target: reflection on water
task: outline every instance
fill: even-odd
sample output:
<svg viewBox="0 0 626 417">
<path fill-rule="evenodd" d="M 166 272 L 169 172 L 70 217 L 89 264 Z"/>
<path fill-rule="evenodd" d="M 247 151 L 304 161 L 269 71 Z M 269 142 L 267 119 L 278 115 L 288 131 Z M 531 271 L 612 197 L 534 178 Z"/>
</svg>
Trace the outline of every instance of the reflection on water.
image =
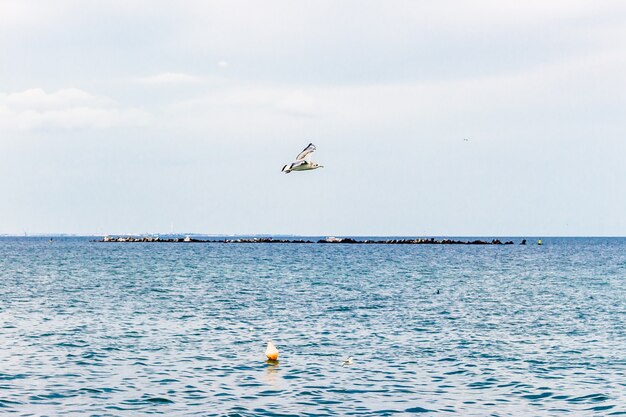
<svg viewBox="0 0 626 417">
<path fill-rule="evenodd" d="M 232 414 L 250 416 L 284 414 L 331 415 L 378 415 L 449 412 L 467 416 L 503 415 L 615 415 L 626 412 L 626 239 L 544 239 L 544 246 L 474 247 L 457 246 L 259 245 L 95 244 L 83 239 L 0 239 L 0 364 L 0 408 L 15 415 L 133 415 L 137 414 L 190 415 Z M 265 362 L 265 342 L 273 339 L 281 352 L 280 363 Z M 348 356 L 354 357 L 353 365 L 341 366 Z"/>
<path fill-rule="evenodd" d="M 279 372 L 280 370 L 279 365 L 279 361 L 271 360 L 266 360 L 267 365 L 266 370 L 264 381 L 266 384 L 274 389 L 280 389 L 281 378 Z"/>
</svg>

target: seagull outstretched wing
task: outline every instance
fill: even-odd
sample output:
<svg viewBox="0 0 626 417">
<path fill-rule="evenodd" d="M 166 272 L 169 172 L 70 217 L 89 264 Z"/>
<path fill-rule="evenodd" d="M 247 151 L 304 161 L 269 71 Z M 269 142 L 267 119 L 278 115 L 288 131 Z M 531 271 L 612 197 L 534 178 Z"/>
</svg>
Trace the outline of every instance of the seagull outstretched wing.
<svg viewBox="0 0 626 417">
<path fill-rule="evenodd" d="M 300 152 L 296 158 L 296 161 L 304 160 L 308 155 L 316 150 L 316 146 L 311 143 L 301 152 Z"/>
<path fill-rule="evenodd" d="M 307 164 L 307 162 L 303 160 L 300 160 L 286 165 L 282 168 L 282 172 L 289 172 L 295 168 Z"/>
</svg>

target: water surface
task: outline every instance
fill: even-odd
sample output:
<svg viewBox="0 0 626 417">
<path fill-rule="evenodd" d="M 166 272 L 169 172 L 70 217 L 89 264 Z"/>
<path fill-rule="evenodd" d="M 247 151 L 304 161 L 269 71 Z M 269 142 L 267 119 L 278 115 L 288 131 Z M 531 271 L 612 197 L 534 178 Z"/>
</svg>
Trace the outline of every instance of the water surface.
<svg viewBox="0 0 626 417">
<path fill-rule="evenodd" d="M 467 416 L 548 415 L 626 415 L 626 239 L 544 239 L 544 246 L 321 245 L 317 244 L 204 244 L 94 243 L 82 238 L 0 238 L 0 413 L 18 415 L 288 415 L 350 415 L 455 414 Z M 268 365 L 263 358 L 266 339 L 272 339 L 281 352 L 279 365 Z M 341 367 L 342 358 L 354 356 L 353 366 Z"/>
</svg>

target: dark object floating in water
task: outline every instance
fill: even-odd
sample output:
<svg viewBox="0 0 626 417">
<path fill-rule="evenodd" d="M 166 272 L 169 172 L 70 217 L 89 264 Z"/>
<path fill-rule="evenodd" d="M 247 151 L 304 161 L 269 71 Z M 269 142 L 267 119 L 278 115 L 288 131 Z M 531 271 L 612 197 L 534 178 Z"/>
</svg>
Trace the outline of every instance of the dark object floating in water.
<svg viewBox="0 0 626 417">
<path fill-rule="evenodd" d="M 131 236 L 120 236 L 118 237 L 106 236 L 103 239 L 94 242 L 147 242 L 170 243 L 290 243 L 294 244 L 297 243 L 340 244 L 436 244 L 473 245 L 513 245 L 514 241 L 509 241 L 503 242 L 497 238 L 490 241 L 479 240 L 467 241 L 448 239 L 437 240 L 433 238 L 399 239 L 377 240 L 357 240 L 353 238 L 345 238 L 329 237 L 315 241 L 300 239 L 275 239 L 270 237 L 208 240 L 196 239 L 188 236 L 184 238 L 135 237 Z"/>
</svg>

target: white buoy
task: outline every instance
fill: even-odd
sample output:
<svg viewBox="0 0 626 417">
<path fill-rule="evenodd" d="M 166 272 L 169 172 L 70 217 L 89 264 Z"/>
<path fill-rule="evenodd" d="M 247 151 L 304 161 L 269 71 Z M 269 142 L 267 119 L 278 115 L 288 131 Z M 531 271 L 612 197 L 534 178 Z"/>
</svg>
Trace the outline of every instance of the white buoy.
<svg viewBox="0 0 626 417">
<path fill-rule="evenodd" d="M 273 361 L 277 361 L 278 360 L 279 352 L 275 346 L 271 341 L 268 341 L 267 348 L 265 354 L 268 359 L 269 360 Z"/>
</svg>

